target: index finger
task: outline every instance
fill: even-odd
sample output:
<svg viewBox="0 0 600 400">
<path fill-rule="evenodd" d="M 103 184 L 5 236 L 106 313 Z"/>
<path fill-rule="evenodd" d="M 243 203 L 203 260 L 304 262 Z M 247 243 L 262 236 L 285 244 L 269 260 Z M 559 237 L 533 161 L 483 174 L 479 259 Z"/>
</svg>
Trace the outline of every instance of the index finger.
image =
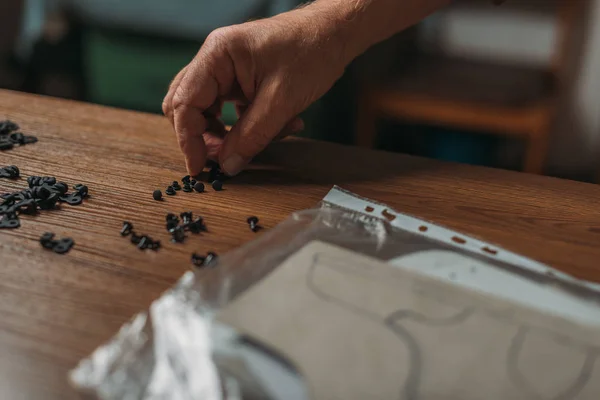
<svg viewBox="0 0 600 400">
<path fill-rule="evenodd" d="M 173 124 L 180 147 L 185 157 L 188 173 L 193 176 L 201 172 L 206 162 L 207 151 L 203 136 L 207 128 L 207 122 L 204 112 L 216 103 L 221 93 L 229 90 L 235 78 L 230 58 L 224 57 L 217 47 L 208 40 L 188 67 L 173 95 Z"/>
</svg>

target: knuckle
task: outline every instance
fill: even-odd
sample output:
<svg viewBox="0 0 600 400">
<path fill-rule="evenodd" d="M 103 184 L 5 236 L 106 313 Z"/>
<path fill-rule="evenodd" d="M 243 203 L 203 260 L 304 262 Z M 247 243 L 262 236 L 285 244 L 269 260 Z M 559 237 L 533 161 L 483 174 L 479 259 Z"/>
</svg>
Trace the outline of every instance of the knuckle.
<svg viewBox="0 0 600 400">
<path fill-rule="evenodd" d="M 224 50 L 231 42 L 236 40 L 237 35 L 235 34 L 235 30 L 230 27 L 223 27 L 214 30 L 208 35 L 203 45 L 207 50 L 212 51 L 216 51 L 218 52 Z"/>
<path fill-rule="evenodd" d="M 189 104 L 189 97 L 186 90 L 181 86 L 177 87 L 173 96 L 171 107 L 173 112 L 175 112 L 179 111 L 183 108 Z"/>
<path fill-rule="evenodd" d="M 168 116 L 170 112 L 170 105 L 167 98 L 165 98 L 162 103 L 162 111 L 165 116 Z"/>
</svg>

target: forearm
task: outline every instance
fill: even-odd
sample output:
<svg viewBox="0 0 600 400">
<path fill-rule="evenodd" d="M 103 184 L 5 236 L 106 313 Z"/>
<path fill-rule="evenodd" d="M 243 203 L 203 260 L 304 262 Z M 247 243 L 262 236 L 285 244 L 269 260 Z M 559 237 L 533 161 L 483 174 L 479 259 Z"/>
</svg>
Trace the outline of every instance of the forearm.
<svg viewBox="0 0 600 400">
<path fill-rule="evenodd" d="M 438 9 L 450 3 L 453 0 L 317 0 L 302 10 L 308 18 L 321 21 L 330 35 L 337 37 L 345 47 L 345 57 L 350 61 L 373 45 L 386 39 L 418 22 Z"/>
</svg>

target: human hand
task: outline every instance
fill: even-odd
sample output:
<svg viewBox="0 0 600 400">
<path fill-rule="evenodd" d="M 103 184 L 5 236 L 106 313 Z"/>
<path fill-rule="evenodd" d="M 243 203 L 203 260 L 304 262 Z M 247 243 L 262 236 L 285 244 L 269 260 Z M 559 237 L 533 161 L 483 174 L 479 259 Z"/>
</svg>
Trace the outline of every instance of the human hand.
<svg viewBox="0 0 600 400">
<path fill-rule="evenodd" d="M 312 14 L 308 7 L 270 18 L 218 29 L 211 33 L 192 62 L 175 77 L 163 102 L 163 111 L 172 123 L 190 175 L 195 175 L 202 171 L 207 158 L 218 160 L 224 172 L 232 176 L 241 171 L 247 163 L 273 140 L 303 130 L 303 122 L 296 116 L 325 93 L 342 74 L 347 63 L 352 59 L 333 20 L 324 14 Z M 228 133 L 219 118 L 224 100 L 235 102 L 239 117 L 238 121 Z"/>
</svg>

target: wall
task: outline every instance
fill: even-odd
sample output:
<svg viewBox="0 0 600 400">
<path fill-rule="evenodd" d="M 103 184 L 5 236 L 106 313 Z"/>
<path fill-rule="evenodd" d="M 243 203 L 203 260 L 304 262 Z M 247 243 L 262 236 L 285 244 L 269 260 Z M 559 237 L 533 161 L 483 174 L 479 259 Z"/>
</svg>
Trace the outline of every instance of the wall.
<svg viewBox="0 0 600 400">
<path fill-rule="evenodd" d="M 555 29 L 555 20 L 551 14 L 535 13 L 512 9 L 506 4 L 500 7 L 489 6 L 474 8 L 470 5 L 457 6 L 439 13 L 426 22 L 421 38 L 425 45 L 434 44 L 447 53 L 455 55 L 512 62 L 516 61 L 533 65 L 546 65 L 551 59 Z M 575 35 L 580 37 L 581 48 L 573 47 L 574 53 L 568 65 L 569 86 L 564 94 L 551 145 L 548 165 L 550 169 L 568 173 L 600 168 L 599 150 L 600 146 L 600 0 L 591 0 L 577 26 L 584 30 Z"/>
</svg>

